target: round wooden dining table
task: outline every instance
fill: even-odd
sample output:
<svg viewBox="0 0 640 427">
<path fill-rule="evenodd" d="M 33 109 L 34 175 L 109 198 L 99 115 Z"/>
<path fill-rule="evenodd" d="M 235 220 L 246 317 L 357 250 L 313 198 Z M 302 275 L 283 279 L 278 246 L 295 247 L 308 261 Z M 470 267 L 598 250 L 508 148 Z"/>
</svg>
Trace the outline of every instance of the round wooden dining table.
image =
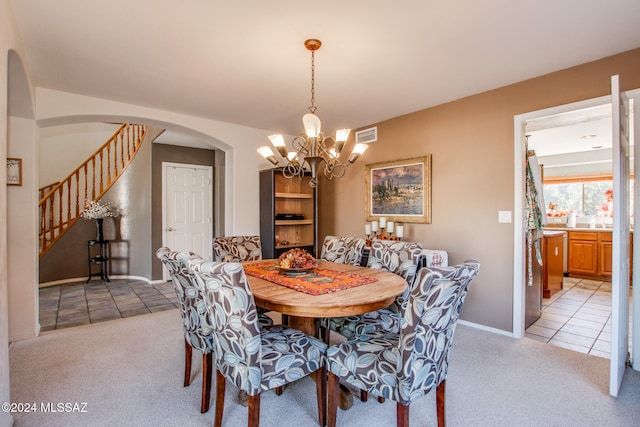
<svg viewBox="0 0 640 427">
<path fill-rule="evenodd" d="M 315 319 L 333 317 L 340 317 L 361 314 L 387 307 L 394 301 L 395 297 L 403 292 L 407 286 L 405 279 L 393 273 L 354 265 L 342 264 L 321 260 L 318 267 L 368 277 L 374 277 L 376 281 L 360 286 L 320 295 L 311 295 L 255 276 L 247 275 L 248 280 L 257 306 L 284 314 L 289 316 L 291 326 L 311 335 L 315 334 Z M 248 265 L 266 261 L 262 260 L 242 263 Z"/>
<path fill-rule="evenodd" d="M 257 306 L 284 314 L 289 316 L 288 325 L 312 336 L 317 336 L 317 318 L 340 317 L 361 314 L 387 307 L 406 289 L 407 283 L 405 279 L 393 273 L 364 267 L 337 263 L 321 260 L 318 267 L 363 276 L 376 278 L 374 282 L 359 286 L 319 295 L 308 294 L 255 276 L 247 275 L 248 280 Z M 344 411 L 353 405 L 353 397 L 349 390 L 341 386 L 339 405 Z M 262 261 L 243 262 L 244 266 L 254 263 L 266 262 Z"/>
</svg>

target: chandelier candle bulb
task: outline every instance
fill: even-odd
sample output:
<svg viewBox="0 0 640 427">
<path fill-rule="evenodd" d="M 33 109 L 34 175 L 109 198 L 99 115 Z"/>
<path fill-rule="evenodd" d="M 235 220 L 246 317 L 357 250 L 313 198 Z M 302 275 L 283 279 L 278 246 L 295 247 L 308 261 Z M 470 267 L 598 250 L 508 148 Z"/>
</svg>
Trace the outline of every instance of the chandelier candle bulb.
<svg viewBox="0 0 640 427">
<path fill-rule="evenodd" d="M 378 221 L 372 221 L 371 225 L 371 229 L 373 232 L 377 232 L 378 230 Z"/>
<path fill-rule="evenodd" d="M 387 228 L 386 228 L 388 233 L 393 233 L 394 231 L 394 223 L 393 221 L 389 221 L 387 224 Z"/>
<path fill-rule="evenodd" d="M 257 149 L 257 150 L 265 159 L 269 161 L 273 164 L 276 165 L 278 164 L 278 160 L 272 150 L 269 146 L 262 146 Z"/>
<path fill-rule="evenodd" d="M 379 220 L 379 224 L 380 228 L 386 228 L 386 226 L 387 222 L 386 217 L 380 217 Z"/>
<path fill-rule="evenodd" d="M 403 226 L 399 225 L 396 228 L 396 235 L 398 238 L 402 238 L 403 236 Z"/>
</svg>

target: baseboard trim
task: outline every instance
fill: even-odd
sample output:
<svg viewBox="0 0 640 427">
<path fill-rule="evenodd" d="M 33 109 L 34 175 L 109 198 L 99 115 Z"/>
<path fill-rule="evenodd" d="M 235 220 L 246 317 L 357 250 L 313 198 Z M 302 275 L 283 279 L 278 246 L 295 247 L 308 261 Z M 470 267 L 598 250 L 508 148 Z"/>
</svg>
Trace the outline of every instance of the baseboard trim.
<svg viewBox="0 0 640 427">
<path fill-rule="evenodd" d="M 39 288 L 42 288 L 59 285 L 71 283 L 86 282 L 86 276 L 84 277 L 63 279 L 55 281 L 45 282 L 39 284 Z M 140 276 L 122 275 L 110 275 L 109 277 L 110 279 L 129 280 L 135 280 L 144 281 L 151 284 L 156 283 L 161 283 L 162 280 L 157 281 L 153 281 L 148 278 Z M 101 279 L 96 279 L 92 281 L 97 281 Z"/>
<path fill-rule="evenodd" d="M 499 329 L 463 320 L 460 319 L 458 322 L 463 325 L 482 330 L 486 331 L 500 335 L 511 337 L 513 338 L 514 337 L 512 332 Z"/>
</svg>

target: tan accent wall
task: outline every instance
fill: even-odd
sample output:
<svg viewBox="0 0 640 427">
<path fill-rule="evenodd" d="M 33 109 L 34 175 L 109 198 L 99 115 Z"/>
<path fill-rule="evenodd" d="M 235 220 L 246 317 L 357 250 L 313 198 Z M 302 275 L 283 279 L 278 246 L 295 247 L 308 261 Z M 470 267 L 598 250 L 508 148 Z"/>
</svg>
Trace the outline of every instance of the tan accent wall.
<svg viewBox="0 0 640 427">
<path fill-rule="evenodd" d="M 498 223 L 498 210 L 514 211 L 514 116 L 520 114 L 610 94 L 610 75 L 619 74 L 625 90 L 640 88 L 640 48 L 627 52 L 406 115 L 363 127 L 378 126 L 378 141 L 370 145 L 369 149 L 348 171 L 345 177 L 330 183 L 322 182 L 320 198 L 320 240 L 327 234 L 364 236 L 365 164 L 417 157 L 432 154 L 432 224 L 405 224 L 405 239 L 421 242 L 426 248 L 441 249 L 448 251 L 450 264 L 462 262 L 471 257 L 481 261 L 481 270 L 468 295 L 462 314 L 463 319 L 500 330 L 512 331 L 513 291 L 513 224 Z"/>
</svg>

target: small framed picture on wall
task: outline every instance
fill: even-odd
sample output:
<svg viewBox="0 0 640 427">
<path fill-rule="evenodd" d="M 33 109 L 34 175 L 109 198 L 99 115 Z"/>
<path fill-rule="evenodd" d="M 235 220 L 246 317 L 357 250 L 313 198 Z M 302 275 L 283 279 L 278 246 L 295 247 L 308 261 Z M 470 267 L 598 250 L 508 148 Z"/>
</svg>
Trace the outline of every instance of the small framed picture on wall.
<svg viewBox="0 0 640 427">
<path fill-rule="evenodd" d="M 11 185 L 22 186 L 22 159 L 16 158 L 7 158 L 6 162 L 7 166 L 7 185 Z"/>
</svg>

